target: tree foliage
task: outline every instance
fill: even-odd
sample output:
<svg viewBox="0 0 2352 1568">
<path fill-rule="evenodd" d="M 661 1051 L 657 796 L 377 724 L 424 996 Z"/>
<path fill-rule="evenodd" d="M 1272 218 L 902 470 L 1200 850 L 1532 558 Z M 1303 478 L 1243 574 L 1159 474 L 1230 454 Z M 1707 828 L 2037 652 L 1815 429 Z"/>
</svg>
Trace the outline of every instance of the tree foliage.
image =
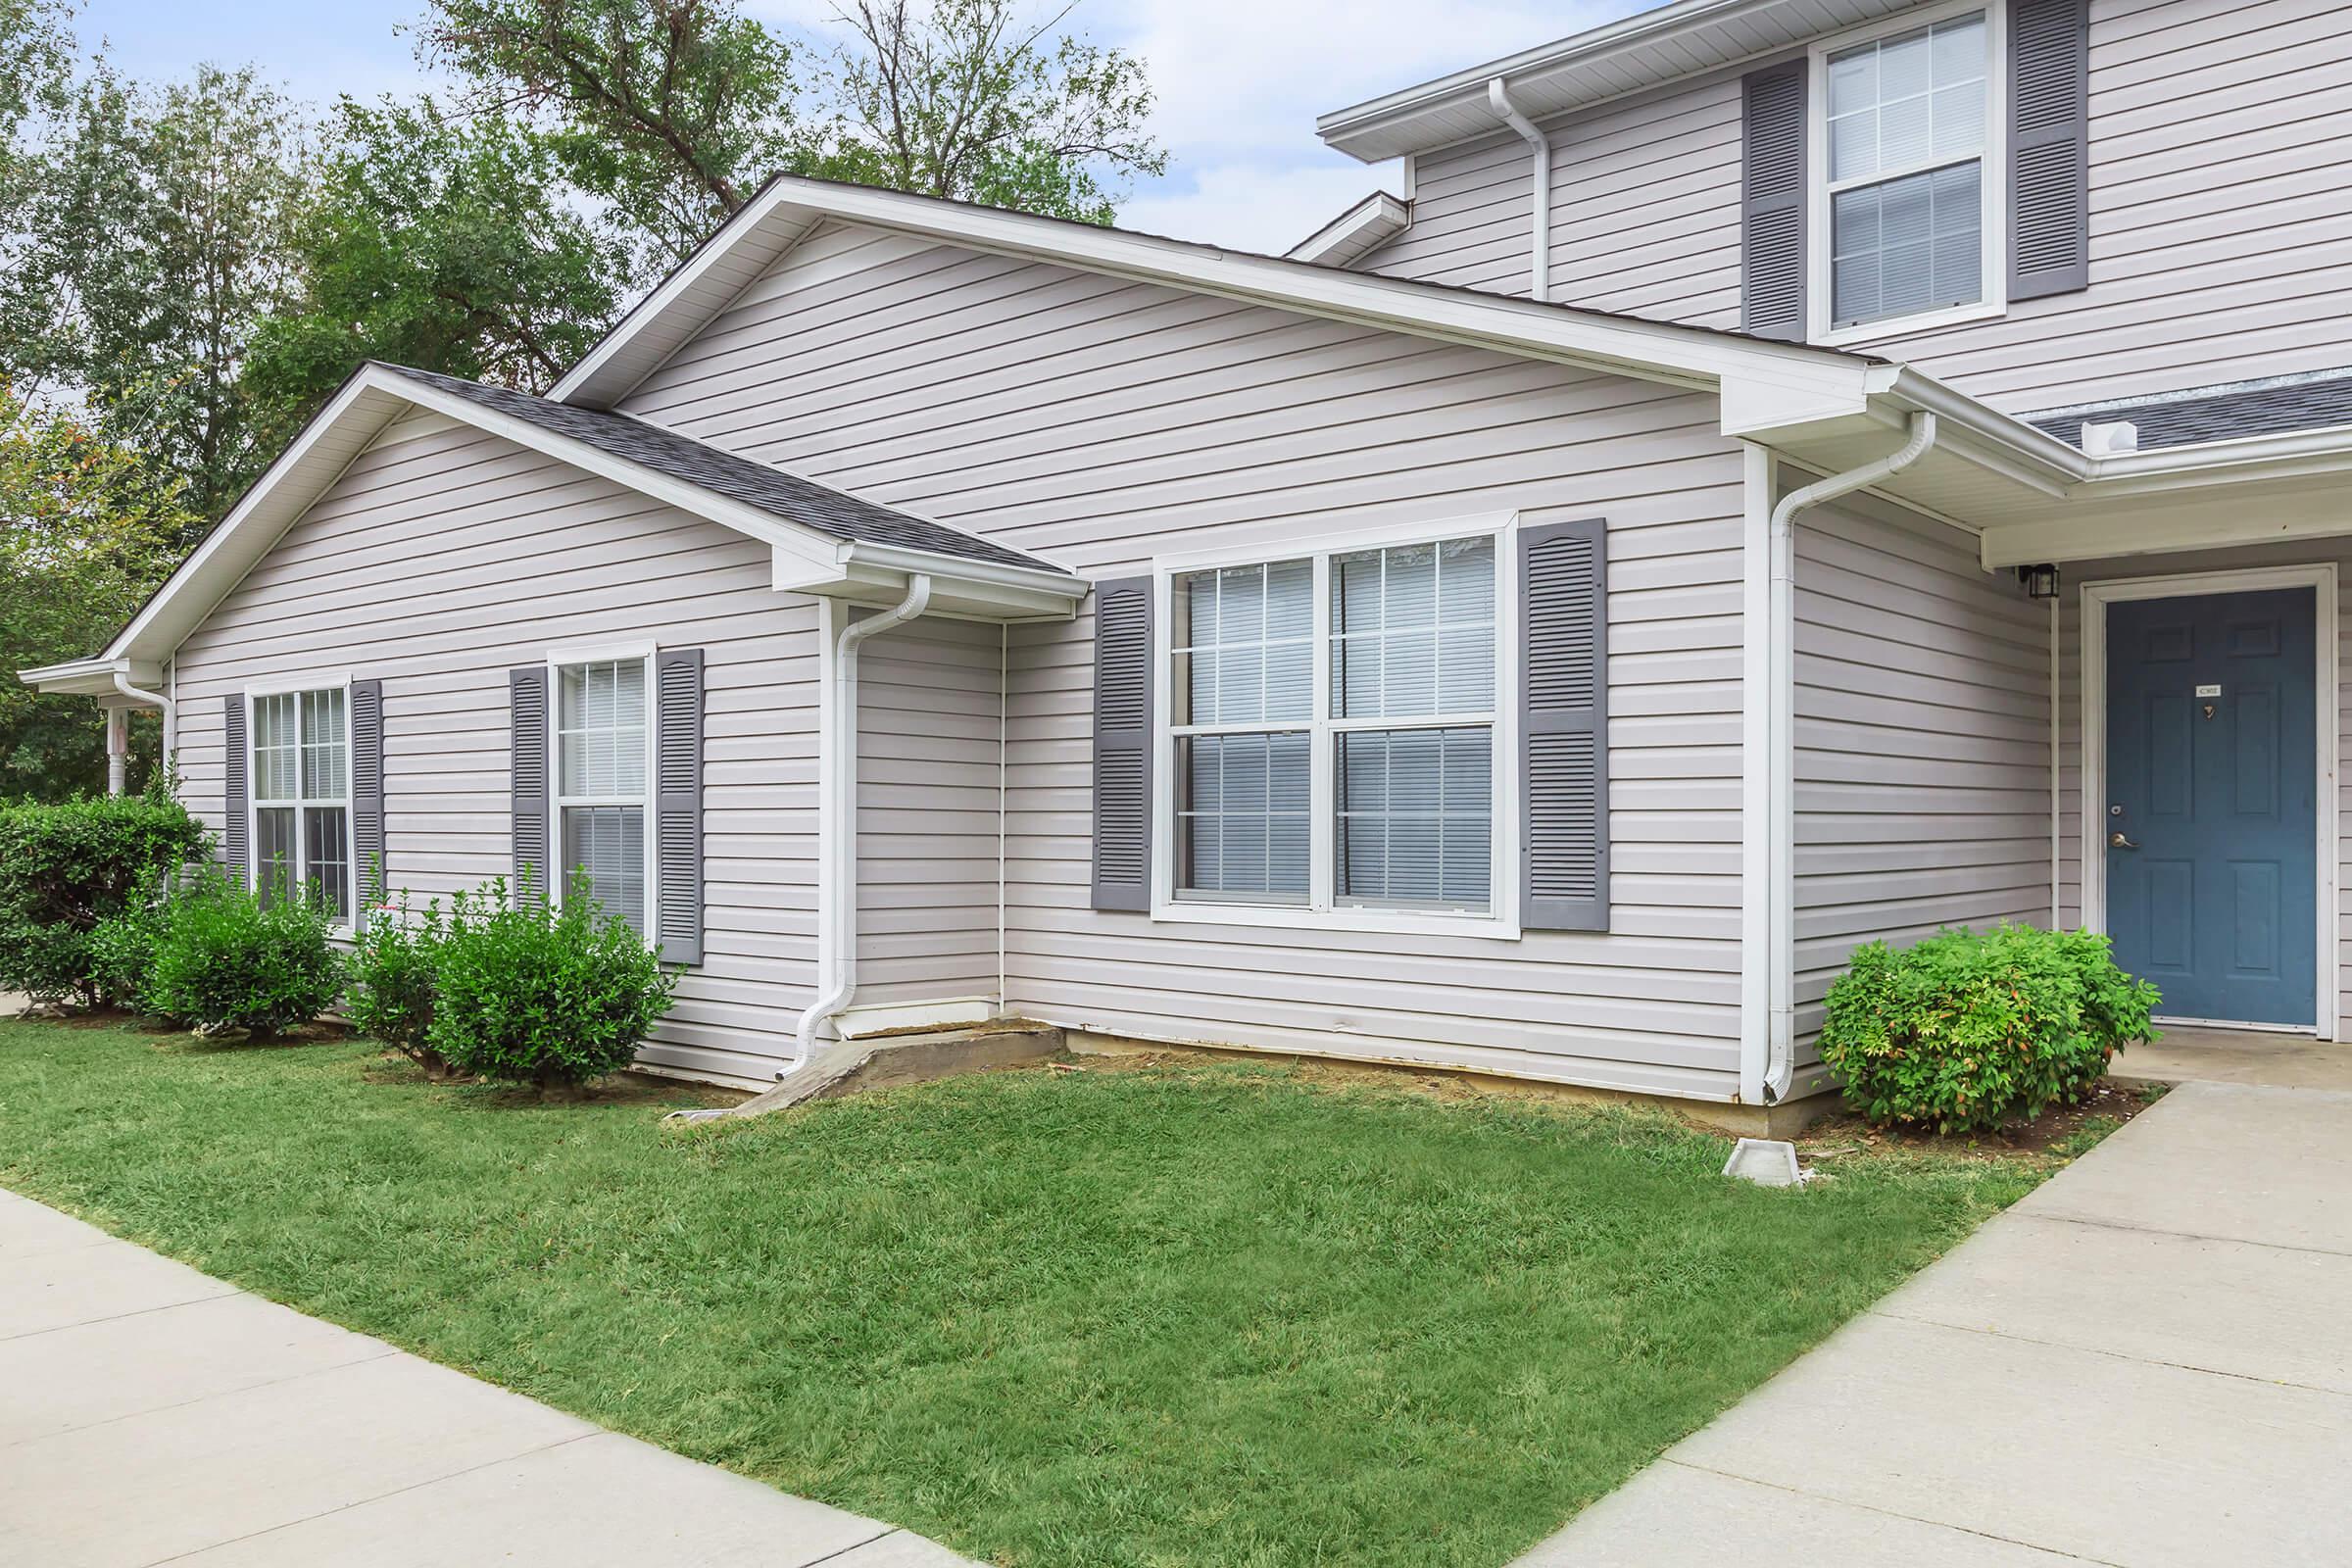
<svg viewBox="0 0 2352 1568">
<path fill-rule="evenodd" d="M 286 308 L 260 322 L 244 378 L 258 423 L 273 447 L 289 437 L 356 365 L 370 358 L 536 391 L 550 384 L 594 342 L 617 313 L 627 258 L 570 203 L 551 145 L 510 120 L 489 116 L 459 119 L 425 97 L 411 103 L 339 104 L 318 181 L 296 227 L 296 295 Z"/>
<path fill-rule="evenodd" d="M 861 48 L 844 48 L 834 58 L 840 104 L 850 122 L 826 172 L 857 182 L 1107 224 L 1115 215 L 1115 176 L 1164 172 L 1167 157 L 1146 129 L 1153 99 L 1140 59 L 1055 32 L 1068 8 L 1039 23 L 1023 24 L 1008 0 L 944 0 L 919 11 L 904 0 L 860 0 L 851 21 Z"/>
<path fill-rule="evenodd" d="M 830 177 L 1100 222 L 1111 220 L 1121 179 L 1165 169 L 1165 154 L 1147 129 L 1152 99 L 1141 61 L 1062 32 L 1068 8 L 1026 23 L 1011 0 L 859 1 L 845 45 L 808 61 L 729 0 L 435 0 L 420 36 L 424 58 L 465 79 L 474 110 L 526 116 L 558 147 L 564 171 L 656 268 L 683 259 L 772 172 Z"/>
<path fill-rule="evenodd" d="M 176 561 L 179 542 L 195 531 L 199 518 L 187 506 L 184 483 L 145 457 L 69 415 L 41 412 L 0 385 L 0 797 L 58 799 L 105 784 L 104 744 L 98 710 L 87 698 L 36 694 L 13 678 L 14 671 L 91 655 L 111 639 Z"/>
</svg>

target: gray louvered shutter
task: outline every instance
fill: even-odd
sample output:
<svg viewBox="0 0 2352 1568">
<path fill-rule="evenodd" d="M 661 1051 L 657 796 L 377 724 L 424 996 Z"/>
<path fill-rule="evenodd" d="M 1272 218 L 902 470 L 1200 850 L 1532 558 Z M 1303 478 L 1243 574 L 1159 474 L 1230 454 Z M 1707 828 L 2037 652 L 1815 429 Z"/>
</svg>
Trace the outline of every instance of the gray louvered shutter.
<svg viewBox="0 0 2352 1568">
<path fill-rule="evenodd" d="M 549 857 L 548 677 L 545 666 L 523 666 L 510 671 L 511 724 L 511 792 L 512 894 L 517 904 L 545 897 Z"/>
<path fill-rule="evenodd" d="M 658 933 L 662 960 L 684 964 L 702 963 L 704 939 L 704 861 L 702 810 L 704 733 L 704 651 L 699 649 L 662 650 L 656 655 Z"/>
<path fill-rule="evenodd" d="M 2082 290 L 2088 286 L 2087 175 L 2088 110 L 2087 105 L 2088 26 L 2087 0 L 2016 0 L 2010 16 L 2010 224 L 2009 299 L 2018 300 Z"/>
<path fill-rule="evenodd" d="M 1609 924 L 1609 854 L 1606 721 L 1606 528 L 1599 518 L 1533 527 L 1520 534 L 1520 595 L 1525 653 L 1519 699 L 1523 753 L 1522 924 L 1531 929 L 1607 931 Z"/>
<path fill-rule="evenodd" d="M 1095 592 L 1095 666 L 1093 906 L 1100 910 L 1148 911 L 1151 894 L 1151 810 L 1150 788 L 1152 700 L 1152 579 L 1147 576 L 1098 582 Z"/>
<path fill-rule="evenodd" d="M 1806 65 L 1802 58 L 1748 74 L 1743 79 L 1742 327 L 1755 336 L 1801 342 L 1807 336 L 1806 263 Z"/>
<path fill-rule="evenodd" d="M 229 876 L 241 886 L 249 880 L 249 802 L 246 696 L 239 692 L 224 699 L 224 809 L 223 854 Z"/>
<path fill-rule="evenodd" d="M 352 820 L 358 878 L 358 897 L 355 904 L 355 925 L 365 925 L 370 905 L 384 902 L 390 889 L 385 861 L 382 682 L 376 679 L 353 680 L 349 692 Z"/>
</svg>

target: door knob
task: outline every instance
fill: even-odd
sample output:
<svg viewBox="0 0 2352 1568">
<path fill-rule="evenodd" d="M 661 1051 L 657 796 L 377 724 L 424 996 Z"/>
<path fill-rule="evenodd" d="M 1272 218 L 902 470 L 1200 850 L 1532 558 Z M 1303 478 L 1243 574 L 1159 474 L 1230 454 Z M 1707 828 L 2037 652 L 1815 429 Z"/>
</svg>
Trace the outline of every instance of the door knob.
<svg viewBox="0 0 2352 1568">
<path fill-rule="evenodd" d="M 2112 833 L 2109 842 L 2110 848 L 2127 849 L 2135 849 L 2139 847 L 2134 841 L 2131 840 L 2125 832 L 2119 830 Z"/>
</svg>

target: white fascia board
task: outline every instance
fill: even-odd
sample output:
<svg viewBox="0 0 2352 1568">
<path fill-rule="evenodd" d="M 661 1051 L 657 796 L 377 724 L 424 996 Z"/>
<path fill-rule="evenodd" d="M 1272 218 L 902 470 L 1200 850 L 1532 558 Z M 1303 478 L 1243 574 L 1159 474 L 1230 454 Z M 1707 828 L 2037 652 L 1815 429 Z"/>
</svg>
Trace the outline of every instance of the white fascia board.
<svg viewBox="0 0 2352 1568">
<path fill-rule="evenodd" d="M 1315 127 L 1318 138 L 1338 150 L 1362 157 L 1348 144 L 1374 131 L 1452 103 L 1484 98 L 1487 82 L 1498 76 L 1507 80 L 1590 65 L 1604 57 L 1649 46 L 1694 27 L 1710 25 L 1744 12 L 1764 9 L 1782 0 L 1680 0 L 1616 22 L 1319 116 Z"/>
<path fill-rule="evenodd" d="M 949 618 L 990 621 L 1067 620 L 1092 587 L 1087 579 L 1067 574 L 859 542 L 842 547 L 833 563 L 818 565 L 779 553 L 774 556 L 771 585 L 777 590 L 874 606 L 895 604 L 906 596 L 911 576 L 926 575 L 934 579 L 929 613 Z"/>
<path fill-rule="evenodd" d="M 1397 197 L 1384 190 L 1372 193 L 1286 253 L 1286 259 L 1309 264 L 1343 268 L 1352 264 L 1375 247 L 1403 232 L 1410 222 L 1410 206 Z"/>
<path fill-rule="evenodd" d="M 118 674 L 134 686 L 151 686 L 161 683 L 160 663 L 122 659 L 94 658 L 17 671 L 22 683 L 47 693 L 112 698 L 119 697 Z"/>
<path fill-rule="evenodd" d="M 1082 270 L 1534 358 L 1564 362 L 1670 384 L 1708 389 L 1737 381 L 1742 411 L 1860 409 L 1868 373 L 1884 363 L 1843 352 L 1327 268 L 1188 242 L 863 187 L 779 175 L 697 258 L 706 270 L 716 269 L 734 244 L 773 250 L 772 242 L 755 239 L 765 225 L 803 234 L 827 218 L 923 237 L 989 254 L 1053 263 Z M 660 346 L 680 336 L 680 322 L 662 323 L 673 310 L 700 323 L 724 305 L 716 289 L 696 293 L 689 266 L 628 318 L 555 391 L 556 398 L 607 407 L 654 369 Z"/>
</svg>

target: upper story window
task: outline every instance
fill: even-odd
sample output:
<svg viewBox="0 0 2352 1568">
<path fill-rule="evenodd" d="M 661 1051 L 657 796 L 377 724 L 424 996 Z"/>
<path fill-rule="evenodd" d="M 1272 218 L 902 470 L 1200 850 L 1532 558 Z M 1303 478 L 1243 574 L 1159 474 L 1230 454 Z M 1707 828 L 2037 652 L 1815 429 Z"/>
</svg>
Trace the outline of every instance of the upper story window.
<svg viewBox="0 0 2352 1568">
<path fill-rule="evenodd" d="M 1181 573 L 1170 579 L 1169 700 L 1173 858 L 1168 887 L 1179 903 L 1491 916 L 1495 907 L 1498 663 L 1497 538 L 1488 534 L 1308 555 Z"/>
<path fill-rule="evenodd" d="M 648 834 L 650 756 L 648 659 L 633 658 L 565 664 L 557 669 L 555 827 L 561 875 L 554 879 L 559 900 L 570 896 L 574 874 L 585 872 L 589 893 L 608 914 L 620 917 L 641 935 L 650 930 L 648 890 L 652 882 L 651 841 Z"/>
<path fill-rule="evenodd" d="M 308 889 L 348 924 L 353 915 L 353 870 L 349 708 L 348 692 L 340 687 L 251 696 L 249 774 L 252 800 L 255 887 L 265 902 L 286 889 Z"/>
<path fill-rule="evenodd" d="M 1988 119 L 1988 26 L 1981 11 L 1828 54 L 1826 75 L 1826 128 L 1830 321 L 1832 330 L 1985 303 L 1989 180 L 1985 168 Z"/>
</svg>

